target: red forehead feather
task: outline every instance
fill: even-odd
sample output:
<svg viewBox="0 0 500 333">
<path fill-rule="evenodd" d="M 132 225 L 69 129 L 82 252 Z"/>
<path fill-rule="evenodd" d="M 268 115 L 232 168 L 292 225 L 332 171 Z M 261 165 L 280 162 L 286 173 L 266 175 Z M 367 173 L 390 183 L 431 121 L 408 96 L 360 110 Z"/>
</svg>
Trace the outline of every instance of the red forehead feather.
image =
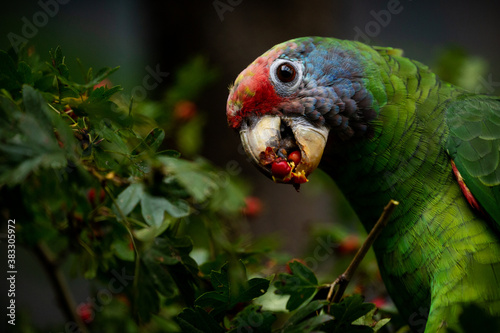
<svg viewBox="0 0 500 333">
<path fill-rule="evenodd" d="M 229 125 L 233 128 L 239 128 L 243 119 L 250 115 L 262 115 L 277 112 L 276 107 L 285 99 L 277 95 L 273 86 L 269 80 L 269 65 L 276 58 L 267 56 L 259 58 L 242 72 L 236 82 L 236 84 L 232 89 L 228 99 L 227 116 Z"/>
</svg>

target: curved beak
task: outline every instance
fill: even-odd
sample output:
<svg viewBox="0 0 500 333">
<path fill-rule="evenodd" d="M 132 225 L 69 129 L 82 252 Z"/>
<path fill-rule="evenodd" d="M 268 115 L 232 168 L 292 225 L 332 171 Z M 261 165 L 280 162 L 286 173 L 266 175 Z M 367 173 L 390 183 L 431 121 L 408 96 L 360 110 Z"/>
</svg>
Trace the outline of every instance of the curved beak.
<svg viewBox="0 0 500 333">
<path fill-rule="evenodd" d="M 312 124 L 303 117 L 284 117 L 269 115 L 251 118 L 249 124 L 244 124 L 240 131 L 241 141 L 246 153 L 263 173 L 277 182 L 297 184 L 307 181 L 306 177 L 316 169 L 320 162 L 327 141 L 329 130 L 326 126 L 316 126 Z M 272 170 L 272 163 L 281 159 L 285 160 L 292 151 L 300 151 L 300 161 L 297 165 L 290 163 L 291 171 L 289 177 L 274 177 Z"/>
</svg>

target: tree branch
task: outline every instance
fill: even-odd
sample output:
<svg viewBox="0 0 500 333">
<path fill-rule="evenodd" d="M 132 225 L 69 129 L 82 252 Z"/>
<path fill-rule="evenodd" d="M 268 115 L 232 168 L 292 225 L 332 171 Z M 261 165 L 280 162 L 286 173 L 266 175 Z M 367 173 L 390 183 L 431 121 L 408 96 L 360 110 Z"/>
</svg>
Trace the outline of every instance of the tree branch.
<svg viewBox="0 0 500 333">
<path fill-rule="evenodd" d="M 400 203 L 391 199 L 384 209 L 380 217 L 370 232 L 348 267 L 345 272 L 338 277 L 331 285 L 327 298 L 329 302 L 331 298 L 331 303 L 338 303 L 343 295 L 357 268 L 382 230 L 386 225 L 396 206 Z M 333 291 L 336 286 L 339 287 L 332 298 Z"/>
<path fill-rule="evenodd" d="M 78 326 L 80 332 L 85 333 L 89 332 L 85 324 L 77 313 L 76 310 L 76 305 L 65 278 L 59 267 L 57 260 L 54 255 L 44 243 L 41 242 L 36 245 L 35 253 L 39 259 L 48 275 L 54 290 L 57 296 L 58 301 L 63 312 L 69 321 L 75 322 Z"/>
</svg>

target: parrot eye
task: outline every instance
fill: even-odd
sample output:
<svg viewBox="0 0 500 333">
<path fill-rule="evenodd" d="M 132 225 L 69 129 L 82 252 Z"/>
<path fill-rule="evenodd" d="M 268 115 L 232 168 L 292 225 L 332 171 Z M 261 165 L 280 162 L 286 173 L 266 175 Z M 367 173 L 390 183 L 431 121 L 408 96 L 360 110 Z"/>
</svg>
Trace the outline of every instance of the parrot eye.
<svg viewBox="0 0 500 333">
<path fill-rule="evenodd" d="M 293 81 L 296 75 L 296 71 L 294 67 L 287 63 L 282 63 L 284 64 L 279 65 L 276 71 L 276 74 L 279 80 L 285 83 L 287 83 Z"/>
<path fill-rule="evenodd" d="M 276 59 L 270 68 L 270 79 L 274 85 L 277 93 L 282 96 L 289 96 L 295 93 L 301 81 L 302 73 L 303 68 L 301 63 L 297 61 L 292 61 L 284 59 Z"/>
</svg>

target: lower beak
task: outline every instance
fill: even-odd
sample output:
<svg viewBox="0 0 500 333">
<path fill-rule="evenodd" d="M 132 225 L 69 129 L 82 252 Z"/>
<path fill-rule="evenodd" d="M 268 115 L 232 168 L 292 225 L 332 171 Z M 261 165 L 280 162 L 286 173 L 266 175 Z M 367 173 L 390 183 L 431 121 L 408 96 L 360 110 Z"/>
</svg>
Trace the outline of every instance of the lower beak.
<svg viewBox="0 0 500 333">
<path fill-rule="evenodd" d="M 307 181 L 306 177 L 314 171 L 319 164 L 327 141 L 329 130 L 326 126 L 316 126 L 312 124 L 306 119 L 302 117 L 284 117 L 268 115 L 252 119 L 249 125 L 245 125 L 240 131 L 240 135 L 243 146 L 247 154 L 263 173 L 277 182 L 290 183 L 298 183 Z M 272 170 L 273 158 L 285 159 L 293 151 L 300 151 L 300 161 L 297 165 L 289 163 L 292 168 L 290 177 L 274 177 Z M 270 153 L 275 157 L 268 158 Z M 296 175 L 300 175 L 299 179 Z"/>
</svg>

